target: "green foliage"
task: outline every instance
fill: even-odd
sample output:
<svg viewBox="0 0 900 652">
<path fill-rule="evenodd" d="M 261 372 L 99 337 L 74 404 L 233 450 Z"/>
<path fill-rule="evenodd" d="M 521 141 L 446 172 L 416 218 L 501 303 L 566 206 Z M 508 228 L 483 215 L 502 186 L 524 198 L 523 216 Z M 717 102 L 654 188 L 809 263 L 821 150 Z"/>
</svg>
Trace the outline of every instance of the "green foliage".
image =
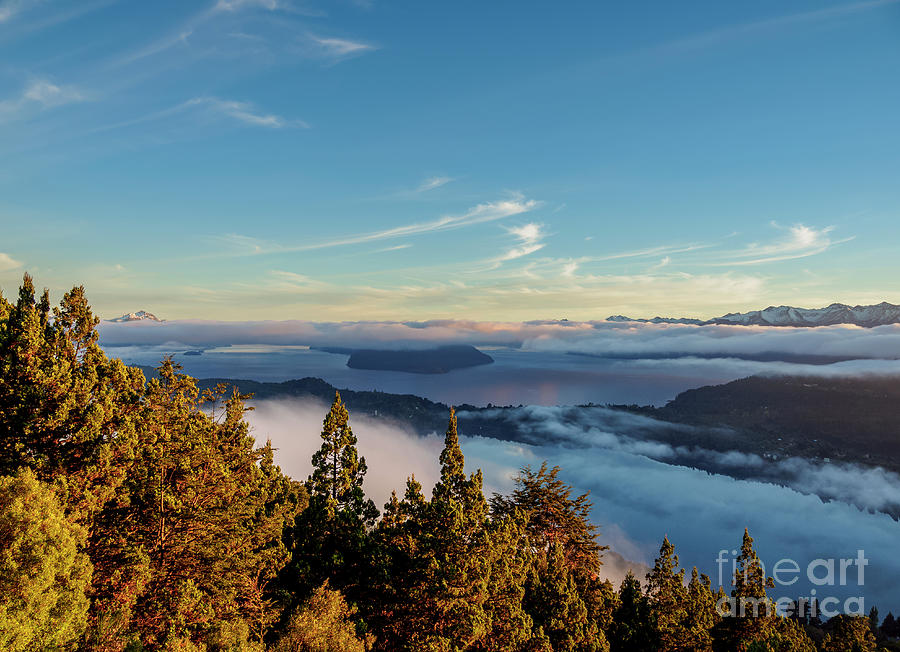
<svg viewBox="0 0 900 652">
<path fill-rule="evenodd" d="M 693 647 L 698 652 L 707 652 L 712 650 L 712 637 L 711 632 L 721 618 L 716 610 L 716 603 L 720 597 L 724 597 L 723 593 L 716 593 L 712 591 L 710 578 L 704 574 L 698 574 L 697 568 L 693 567 L 686 597 L 686 617 L 683 624 L 688 640 L 692 641 Z"/>
<path fill-rule="evenodd" d="M 271 446 L 256 448 L 245 421 L 242 397 L 232 394 L 217 413 L 220 395 L 200 395 L 192 378 L 183 374 L 168 360 L 159 369 L 159 377 L 146 384 L 137 431 L 138 452 L 130 466 L 123 500 L 108 503 L 98 520 L 92 548 L 105 563 L 118 561 L 117 568 L 106 573 L 111 579 L 96 591 L 95 604 L 103 615 L 92 632 L 95 646 L 111 645 L 130 630 L 136 630 L 144 644 L 158 646 L 177 639 L 203 643 L 222 622 L 244 622 L 251 640 L 259 641 L 277 614 L 266 593 L 268 584 L 290 557 L 282 541 L 283 528 L 291 523 L 306 500 L 301 488 L 284 477 L 273 462 Z M 201 408 L 209 403 L 214 407 L 211 415 Z"/>
<path fill-rule="evenodd" d="M 349 414 L 341 399 L 338 392 L 323 423 L 321 448 L 312 456 L 313 472 L 305 484 L 309 494 L 309 506 L 298 517 L 287 538 L 293 561 L 279 580 L 288 605 L 292 607 L 305 598 L 318 586 L 327 581 L 335 588 L 344 592 L 352 602 L 357 603 L 363 598 L 362 588 L 371 581 L 373 551 L 369 534 L 379 513 L 374 503 L 365 496 L 363 483 L 367 468 L 364 458 L 359 457 L 356 447 L 357 440 L 349 424 Z"/>
<path fill-rule="evenodd" d="M 852 616 L 840 615 L 829 620 L 828 624 L 831 631 L 825 637 L 822 647 L 822 652 L 874 652 L 877 648 L 876 640 L 871 628 L 870 619 L 860 616 Z"/>
<path fill-rule="evenodd" d="M 441 457 L 441 478 L 432 491 L 432 500 L 426 500 L 418 482 L 410 477 L 403 501 L 393 495 L 376 534 L 382 554 L 382 576 L 380 584 L 380 607 L 373 620 L 380 632 L 378 648 L 388 650 L 474 650 L 519 649 L 532 638 L 532 621 L 523 608 L 524 584 L 530 557 L 523 517 L 519 512 L 491 520 L 483 493 L 481 471 L 466 476 L 455 414 L 451 413 Z"/>
<path fill-rule="evenodd" d="M 53 490 L 36 479 L 31 470 L 22 470 L 14 476 L 0 477 L 0 648 L 11 652 L 52 649 L 66 646 L 80 637 L 86 626 L 88 603 L 85 593 L 90 581 L 91 567 L 86 555 L 80 551 L 85 535 L 83 528 L 67 519 Z"/>
<path fill-rule="evenodd" d="M 645 595 L 638 579 L 629 571 L 621 584 L 618 596 L 618 604 L 614 612 L 609 638 L 612 652 L 654 652 L 657 648 L 657 630 L 652 620 L 650 603 Z"/>
<path fill-rule="evenodd" d="M 647 576 L 647 587 L 652 619 L 657 629 L 658 649 L 662 651 L 682 650 L 691 638 L 691 631 L 687 628 L 688 612 L 687 591 L 684 582 L 684 570 L 679 568 L 678 557 L 673 546 L 666 537 L 663 542 L 653 568 Z"/>
<path fill-rule="evenodd" d="M 531 570 L 526 587 L 526 609 L 554 650 L 567 652 L 579 650 L 595 652 L 610 649 L 604 634 L 600 629 L 598 621 L 591 618 L 587 607 L 581 595 L 572 570 L 567 561 L 561 544 L 553 543 L 549 551 L 537 559 Z"/>
<path fill-rule="evenodd" d="M 291 617 L 285 630 L 274 647 L 274 652 L 363 652 L 367 649 L 365 640 L 357 636 L 354 620 L 355 610 L 349 607 L 340 592 L 329 589 L 327 582 L 315 590 L 308 600 Z"/>
<path fill-rule="evenodd" d="M 558 478 L 559 467 L 549 468 L 545 461 L 537 471 L 525 466 L 515 478 L 515 489 L 510 497 L 496 495 L 490 500 L 494 514 L 510 514 L 515 510 L 520 510 L 528 519 L 527 530 L 530 542 L 535 549 L 544 550 L 557 543 L 561 546 L 566 565 L 574 571 L 589 576 L 597 576 L 601 565 L 600 553 L 607 548 L 597 542 L 598 528 L 590 522 L 591 504 L 587 494 L 571 498 L 573 489 Z"/>
</svg>

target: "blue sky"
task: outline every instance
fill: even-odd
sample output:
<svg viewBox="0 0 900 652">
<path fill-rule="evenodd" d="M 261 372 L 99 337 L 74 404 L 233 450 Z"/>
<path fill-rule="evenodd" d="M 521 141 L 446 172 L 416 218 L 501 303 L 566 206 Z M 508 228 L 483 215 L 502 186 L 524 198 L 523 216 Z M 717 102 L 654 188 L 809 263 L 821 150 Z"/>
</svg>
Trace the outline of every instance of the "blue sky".
<svg viewBox="0 0 900 652">
<path fill-rule="evenodd" d="M 833 302 L 900 302 L 900 83 L 900 2 L 492 2 L 225 0 L 166 2 L 0 0 L 0 286 L 10 295 L 25 269 L 56 292 L 82 282 L 104 318 L 141 308 L 174 318 L 357 320 L 456 318 L 495 320 L 602 318 L 610 314 L 706 316 L 782 303 L 814 307 Z"/>
</svg>

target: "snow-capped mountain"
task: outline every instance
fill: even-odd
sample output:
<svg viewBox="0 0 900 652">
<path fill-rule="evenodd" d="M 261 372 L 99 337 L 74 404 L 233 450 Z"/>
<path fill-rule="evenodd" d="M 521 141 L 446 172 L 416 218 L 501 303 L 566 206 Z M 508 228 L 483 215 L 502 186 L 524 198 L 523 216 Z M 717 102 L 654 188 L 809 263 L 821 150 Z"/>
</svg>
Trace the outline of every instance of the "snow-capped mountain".
<svg viewBox="0 0 900 652">
<path fill-rule="evenodd" d="M 632 319 L 619 315 L 609 317 L 606 321 L 630 321 L 648 323 L 674 323 L 703 325 L 718 324 L 779 326 L 792 327 L 810 327 L 841 324 L 850 324 L 868 328 L 883 325 L 900 323 L 900 306 L 884 302 L 876 305 L 862 306 L 851 306 L 839 303 L 834 303 L 826 307 L 817 309 L 798 308 L 790 306 L 771 306 L 767 308 L 743 313 L 731 313 L 705 321 L 687 318 L 672 318 Z"/>
<path fill-rule="evenodd" d="M 164 321 L 153 314 L 143 310 L 126 314 L 117 318 L 106 320 L 112 322 L 124 322 L 145 321 L 162 322 Z"/>
</svg>

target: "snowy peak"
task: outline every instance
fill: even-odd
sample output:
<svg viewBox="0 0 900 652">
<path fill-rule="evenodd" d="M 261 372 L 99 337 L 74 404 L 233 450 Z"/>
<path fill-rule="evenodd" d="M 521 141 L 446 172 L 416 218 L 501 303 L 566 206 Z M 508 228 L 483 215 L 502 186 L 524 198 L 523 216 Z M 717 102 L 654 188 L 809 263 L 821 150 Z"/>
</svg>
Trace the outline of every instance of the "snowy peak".
<svg viewBox="0 0 900 652">
<path fill-rule="evenodd" d="M 126 314 L 120 317 L 108 320 L 107 321 L 120 323 L 125 322 L 145 321 L 162 322 L 165 320 L 160 319 L 153 314 L 146 311 L 142 310 L 135 312 Z"/>
<path fill-rule="evenodd" d="M 856 325 L 867 328 L 890 324 L 900 323 L 900 306 L 884 302 L 876 305 L 862 306 L 851 306 L 839 303 L 835 303 L 823 308 L 813 309 L 799 308 L 791 306 L 771 306 L 764 309 L 741 313 L 731 313 L 705 321 L 685 318 L 677 319 L 673 318 L 631 319 L 620 315 L 612 316 L 607 320 L 617 322 L 630 321 L 648 323 L 672 323 L 706 325 L 710 324 L 779 326 L 788 327 L 809 327 L 844 324 Z"/>
</svg>

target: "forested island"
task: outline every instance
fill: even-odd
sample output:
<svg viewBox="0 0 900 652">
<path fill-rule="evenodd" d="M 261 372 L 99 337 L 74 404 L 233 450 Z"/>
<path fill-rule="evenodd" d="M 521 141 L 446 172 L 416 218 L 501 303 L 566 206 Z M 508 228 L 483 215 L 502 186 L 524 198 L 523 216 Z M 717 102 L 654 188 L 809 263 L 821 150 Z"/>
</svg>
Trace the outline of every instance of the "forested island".
<svg viewBox="0 0 900 652">
<path fill-rule="evenodd" d="M 338 349 L 330 347 L 322 350 L 349 354 L 347 366 L 355 369 L 393 371 L 422 374 L 443 374 L 454 370 L 490 364 L 495 362 L 490 356 L 469 345 L 449 345 L 432 348 L 422 349 Z"/>
<path fill-rule="evenodd" d="M 591 502 L 560 480 L 558 467 L 521 468 L 510 495 L 484 495 L 481 471 L 466 474 L 454 410 L 444 415 L 445 434 L 438 482 L 428 491 L 413 476 L 396 478 L 399 489 L 380 511 L 365 494 L 366 460 L 358 455 L 349 412 L 340 394 L 334 394 L 321 431 L 321 448 L 312 457 L 313 473 L 303 481 L 286 476 L 274 462 L 272 446 L 254 441 L 245 418 L 247 395 L 219 386 L 202 389 L 170 360 L 164 360 L 149 380 L 140 369 L 107 357 L 98 345 L 97 324 L 81 286 L 69 291 L 53 309 L 46 291 L 38 297 L 28 275 L 14 300 L 0 296 L 0 649 L 20 651 L 59 649 L 97 650 L 472 651 L 794 651 L 897 650 L 895 617 L 838 616 L 826 622 L 810 612 L 783 617 L 774 612 L 752 537 L 744 530 L 732 586 L 715 588 L 705 575 L 681 568 L 673 543 L 663 537 L 658 558 L 645 579 L 630 575 L 618 586 L 600 578 L 604 548 L 589 517 Z"/>
</svg>

